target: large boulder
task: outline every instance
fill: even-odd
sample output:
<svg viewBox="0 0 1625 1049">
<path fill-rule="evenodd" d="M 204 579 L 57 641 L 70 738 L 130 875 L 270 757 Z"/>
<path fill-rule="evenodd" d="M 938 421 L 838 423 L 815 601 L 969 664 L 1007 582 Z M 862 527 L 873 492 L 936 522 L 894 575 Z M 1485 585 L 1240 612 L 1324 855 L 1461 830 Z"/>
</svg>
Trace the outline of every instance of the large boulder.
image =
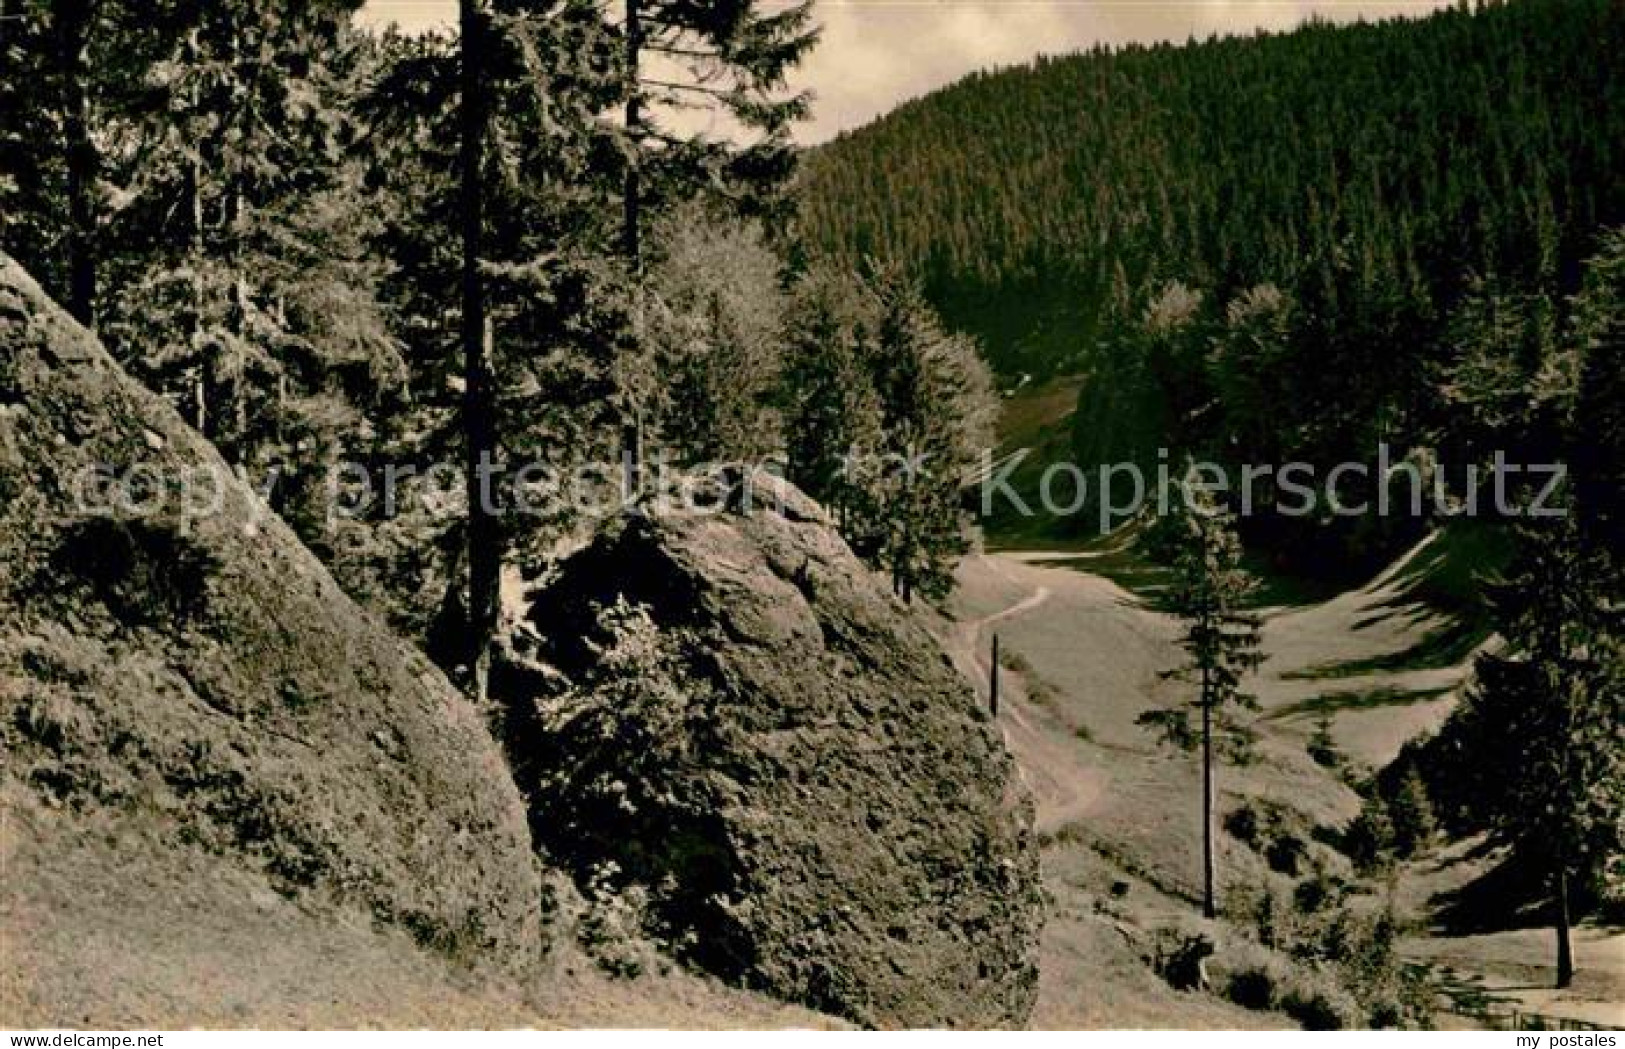
<svg viewBox="0 0 1625 1049">
<path fill-rule="evenodd" d="M 781 481 L 757 473 L 747 498 L 738 474 L 687 508 L 650 508 L 609 525 L 537 597 L 498 684 L 512 710 L 510 755 L 531 798 L 534 828 L 550 853 L 596 891 L 615 883 L 635 892 L 650 922 L 693 963 L 719 975 L 868 1025 L 980 1027 L 1024 1024 L 1034 1002 L 1041 891 L 1031 828 L 1032 806 L 994 724 L 930 631 L 852 554 L 820 507 Z"/>
<path fill-rule="evenodd" d="M 232 856 L 288 894 L 349 902 L 439 948 L 527 971 L 538 950 L 540 879 L 521 800 L 486 724 L 421 654 L 399 642 L 343 594 L 320 564 L 165 402 L 123 374 L 96 340 L 50 301 L 14 262 L 0 255 L 0 749 L 0 775 L 65 822 L 91 811 L 181 847 Z M 218 484 L 221 506 L 210 512 L 208 486 Z"/>
</svg>

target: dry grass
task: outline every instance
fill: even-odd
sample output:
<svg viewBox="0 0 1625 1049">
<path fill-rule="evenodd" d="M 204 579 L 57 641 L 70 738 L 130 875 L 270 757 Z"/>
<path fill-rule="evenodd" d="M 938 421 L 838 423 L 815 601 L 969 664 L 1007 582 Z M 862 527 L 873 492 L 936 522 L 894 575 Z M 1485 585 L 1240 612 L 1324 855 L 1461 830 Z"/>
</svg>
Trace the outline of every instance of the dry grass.
<svg viewBox="0 0 1625 1049">
<path fill-rule="evenodd" d="M 6 789 L 0 893 L 0 1028 L 238 1028 L 491 1029 L 613 1027 L 687 1028 L 836 1028 L 840 1021 L 672 970 L 625 982 L 608 977 L 566 942 L 528 984 L 487 967 L 468 969 L 416 944 L 409 935 L 319 894 L 289 897 L 237 862 L 168 840 L 161 824 L 43 807 L 26 790 Z"/>
</svg>

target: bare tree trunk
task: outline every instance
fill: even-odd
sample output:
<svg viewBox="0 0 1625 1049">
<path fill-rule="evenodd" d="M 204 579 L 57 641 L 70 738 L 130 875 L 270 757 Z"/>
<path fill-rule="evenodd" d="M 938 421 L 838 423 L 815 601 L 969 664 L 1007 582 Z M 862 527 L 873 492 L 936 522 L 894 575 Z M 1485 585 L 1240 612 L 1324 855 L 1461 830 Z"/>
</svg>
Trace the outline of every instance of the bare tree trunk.
<svg viewBox="0 0 1625 1049">
<path fill-rule="evenodd" d="M 69 292 L 68 303 L 70 312 L 85 328 L 96 328 L 97 262 L 96 251 L 97 219 L 95 199 L 98 159 L 90 128 L 89 69 L 89 43 L 94 14 L 94 0 L 57 0 L 56 23 L 65 108 L 64 140 L 69 216 L 67 239 Z"/>
<path fill-rule="evenodd" d="M 200 145 L 194 141 L 187 164 L 184 190 L 188 204 L 189 238 L 192 308 L 188 326 L 189 354 L 198 351 L 201 341 L 205 303 L 205 291 L 201 266 L 204 253 L 204 213 Z M 208 435 L 207 379 L 208 361 L 201 359 L 194 364 L 192 376 L 193 390 L 194 426 L 200 434 Z M 194 29 L 188 33 L 185 54 L 189 65 L 197 65 L 200 52 L 198 31 Z M 190 112 L 195 116 L 200 104 L 198 84 L 194 78 L 188 93 Z"/>
<path fill-rule="evenodd" d="M 644 335 L 643 270 L 641 247 L 641 178 L 638 133 L 642 125 L 641 100 L 639 85 L 641 51 L 643 42 L 640 0 L 625 0 L 625 56 L 627 83 L 626 88 L 625 127 L 630 142 L 623 188 L 623 252 L 627 260 L 632 287 L 632 344 L 630 355 L 634 360 L 642 351 Z M 624 473 L 624 493 L 629 503 L 640 493 L 642 480 L 642 409 L 623 374 L 620 393 L 626 417 L 623 421 L 622 454 Z"/>
<path fill-rule="evenodd" d="M 222 208 L 223 246 L 222 255 L 231 281 L 226 319 L 227 330 L 233 337 L 229 349 L 233 356 L 229 372 L 232 419 L 232 430 L 229 437 L 230 459 L 244 459 L 244 440 L 247 430 L 246 372 L 247 356 L 244 337 L 247 330 L 248 292 L 241 260 L 241 247 L 246 235 L 244 178 L 240 159 L 228 155 L 225 192 Z M 245 104 L 244 97 L 250 92 L 241 79 L 241 29 L 239 25 L 229 41 L 227 56 L 233 72 L 233 103 L 246 114 L 252 114 L 252 107 Z"/>
<path fill-rule="evenodd" d="M 244 438 L 247 432 L 246 375 L 246 349 L 244 340 L 248 302 L 246 283 L 243 279 L 239 248 L 242 239 L 243 203 L 241 187 L 234 174 L 229 179 L 222 207 L 222 241 L 220 255 L 229 274 L 230 284 L 225 320 L 226 330 L 232 338 L 221 342 L 222 357 L 228 351 L 231 355 L 229 365 L 221 368 L 222 380 L 219 384 L 221 396 L 226 397 L 229 388 L 230 427 L 220 426 L 228 459 L 240 462 L 244 457 Z"/>
<path fill-rule="evenodd" d="M 1216 896 L 1215 818 L 1215 774 L 1213 750 L 1212 701 L 1208 671 L 1204 668 L 1202 678 L 1201 709 L 1202 713 L 1203 765 L 1203 795 L 1202 810 L 1203 832 L 1203 916 L 1211 919 L 1217 917 Z"/>
<path fill-rule="evenodd" d="M 1556 987 L 1560 989 L 1571 987 L 1574 975 L 1574 966 L 1571 936 L 1570 910 L 1568 886 L 1567 857 L 1560 853 L 1556 875 L 1556 905 L 1555 928 L 1557 943 L 1557 970 Z"/>
<path fill-rule="evenodd" d="M 628 134 L 634 138 L 642 123 L 639 75 L 643 35 L 640 0 L 625 0 L 625 56 L 627 83 L 625 123 Z M 634 150 L 627 164 L 623 188 L 623 251 L 636 276 L 641 274 L 641 189 L 638 159 Z"/>
<path fill-rule="evenodd" d="M 478 703 L 487 697 L 492 642 L 498 619 L 501 555 L 499 522 L 488 482 L 497 443 L 492 368 L 492 337 L 480 264 L 484 226 L 483 163 L 487 116 L 482 79 L 484 16 L 478 0 L 460 0 L 461 54 L 461 99 L 462 341 L 465 360 L 464 425 L 467 447 L 466 486 L 468 501 L 469 622 L 468 627 L 470 693 Z"/>
</svg>

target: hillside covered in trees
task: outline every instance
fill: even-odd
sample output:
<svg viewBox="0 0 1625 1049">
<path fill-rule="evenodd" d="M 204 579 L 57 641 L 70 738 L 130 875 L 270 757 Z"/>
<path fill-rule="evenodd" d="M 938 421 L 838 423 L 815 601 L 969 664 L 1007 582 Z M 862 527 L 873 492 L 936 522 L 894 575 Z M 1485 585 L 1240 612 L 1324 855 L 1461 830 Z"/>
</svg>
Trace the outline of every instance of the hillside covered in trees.
<svg viewBox="0 0 1625 1049">
<path fill-rule="evenodd" d="M 804 169 L 806 234 L 840 259 L 874 256 L 917 274 L 948 325 L 977 337 L 1006 388 L 1059 373 L 1085 375 L 1070 447 L 1081 466 L 1127 461 L 1150 465 L 1159 446 L 1231 462 L 1371 463 L 1381 442 L 1400 460 L 1419 447 L 1456 468 L 1488 449 L 1482 401 L 1537 400 L 1587 260 L 1605 252 L 1604 232 L 1625 219 L 1625 98 L 1614 83 L 1625 40 L 1625 10 L 1604 0 L 1522 2 L 1454 8 L 1424 18 L 1342 26 L 1312 23 L 1290 33 L 1039 58 L 1033 65 L 970 77 L 810 154 Z M 1331 551 L 1363 572 L 1415 531 L 1305 536 L 1296 527 L 1267 537 L 1276 546 L 1308 545 L 1300 563 Z M 1492 425 L 1509 457 L 1543 450 Z"/>
<path fill-rule="evenodd" d="M 842 257 L 873 255 L 905 264 L 926 278 L 931 298 L 952 324 L 982 338 L 991 361 L 1004 374 L 1078 369 L 1168 281 L 1182 281 L 1221 302 L 1260 282 L 1329 298 L 1352 321 L 1358 308 L 1415 343 L 1475 275 L 1570 286 L 1598 228 L 1625 215 L 1625 106 L 1611 84 L 1625 40 L 1625 13 L 1606 0 L 1526 0 L 1441 12 L 1426 18 L 1342 27 L 1312 23 L 1291 33 L 1040 57 L 1030 66 L 973 75 L 811 153 L 805 166 L 804 220 L 810 237 Z"/>
</svg>

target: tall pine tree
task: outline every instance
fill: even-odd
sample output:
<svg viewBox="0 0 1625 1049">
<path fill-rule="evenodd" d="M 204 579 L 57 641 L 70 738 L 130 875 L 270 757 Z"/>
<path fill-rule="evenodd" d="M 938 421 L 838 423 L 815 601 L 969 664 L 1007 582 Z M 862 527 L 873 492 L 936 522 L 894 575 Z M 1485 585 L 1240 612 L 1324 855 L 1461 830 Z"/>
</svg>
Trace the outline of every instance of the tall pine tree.
<svg viewBox="0 0 1625 1049">
<path fill-rule="evenodd" d="M 760 0 L 620 0 L 618 27 L 622 43 L 622 209 L 621 248 L 632 291 L 630 348 L 619 363 L 617 379 L 628 490 L 637 488 L 647 407 L 654 396 L 652 371 L 645 344 L 645 238 L 648 211 L 664 202 L 685 199 L 704 189 L 747 214 L 778 210 L 777 198 L 792 172 L 795 157 L 789 135 L 791 123 L 807 113 L 808 95 L 787 92 L 787 75 L 817 42 L 809 0 L 770 13 Z M 722 136 L 681 130 L 699 125 L 706 115 L 733 126 Z"/>
<path fill-rule="evenodd" d="M 1494 779 L 1502 786 L 1482 798 L 1494 836 L 1546 877 L 1556 946 L 1556 985 L 1569 987 L 1575 972 L 1572 931 L 1575 888 L 1601 876 L 1621 848 L 1621 825 L 1625 818 L 1625 654 L 1618 606 L 1598 585 L 1610 577 L 1602 560 L 1581 542 L 1578 521 L 1571 512 L 1554 518 L 1530 518 L 1519 527 L 1520 557 L 1503 585 L 1495 589 L 1496 620 L 1507 649 L 1480 656 L 1463 718 L 1479 721 L 1489 731 L 1515 743 L 1498 751 Z"/>
<path fill-rule="evenodd" d="M 1185 751 L 1200 749 L 1202 758 L 1202 798 L 1203 912 L 1210 919 L 1218 914 L 1216 839 L 1216 766 L 1221 757 L 1242 758 L 1250 748 L 1253 733 L 1237 719 L 1238 713 L 1257 709 L 1257 702 L 1243 687 L 1244 678 L 1261 663 L 1259 619 L 1242 608 L 1255 583 L 1241 566 L 1241 548 L 1232 516 L 1204 489 L 1187 479 L 1173 496 L 1171 527 L 1175 551 L 1174 574 L 1163 607 L 1179 619 L 1184 629 L 1179 642 L 1187 657 L 1184 664 L 1165 673 L 1165 677 L 1195 684 L 1197 694 L 1186 703 L 1143 713 L 1136 722 L 1156 732 L 1165 742 Z M 1192 725 L 1192 710 L 1199 715 L 1198 724 Z"/>
</svg>

